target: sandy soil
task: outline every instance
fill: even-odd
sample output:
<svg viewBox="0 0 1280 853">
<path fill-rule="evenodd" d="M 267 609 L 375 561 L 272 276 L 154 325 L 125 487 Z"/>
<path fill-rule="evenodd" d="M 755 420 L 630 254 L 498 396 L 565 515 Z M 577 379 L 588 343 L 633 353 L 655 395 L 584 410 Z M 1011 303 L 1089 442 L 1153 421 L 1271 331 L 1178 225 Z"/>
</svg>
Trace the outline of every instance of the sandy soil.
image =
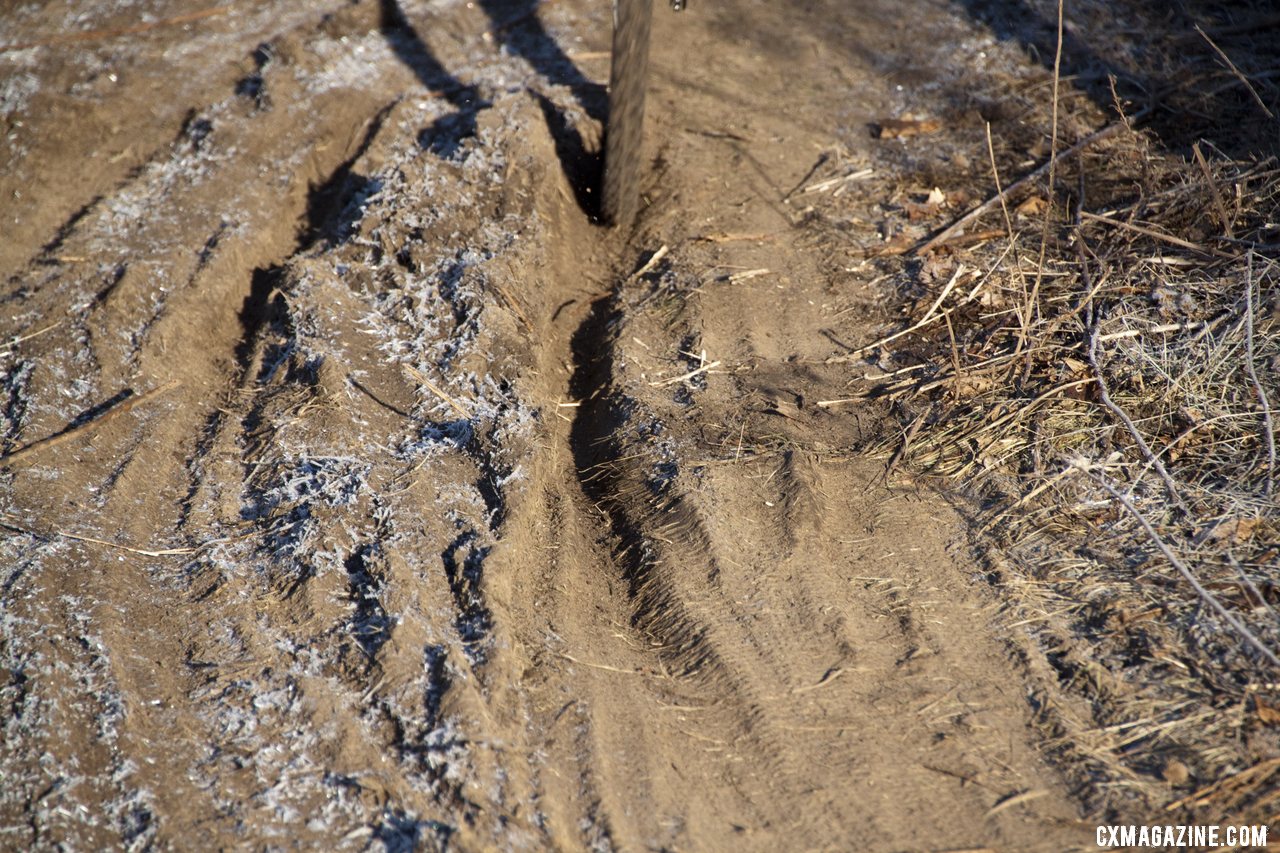
<svg viewBox="0 0 1280 853">
<path fill-rule="evenodd" d="M 0 423 L 10 451 L 71 429 L 66 438 L 5 461 L 3 500 L 0 848 L 188 848 L 728 850 L 1064 850 L 1093 844 L 1092 826 L 1034 734 L 1028 659 L 973 558 L 962 513 L 929 489 L 897 486 L 852 450 L 884 420 L 874 406 L 817 405 L 847 395 L 848 368 L 825 360 L 873 338 L 889 295 L 844 249 L 851 235 L 807 223 L 804 188 L 819 164 L 853 176 L 869 159 L 868 123 L 885 116 L 946 111 L 948 56 L 1017 70 L 1031 63 L 949 2 L 702 3 L 656 17 L 644 208 L 634 233 L 615 233 L 591 223 L 609 33 L 607 3 L 317 1 L 255 3 L 135 34 L 0 52 L 4 219 Z M 55 0 L 6 11 L 1 41 L 13 44 L 203 11 L 175 0 L 80 4 Z M 849 178 L 850 230 L 873 204 Z"/>
</svg>

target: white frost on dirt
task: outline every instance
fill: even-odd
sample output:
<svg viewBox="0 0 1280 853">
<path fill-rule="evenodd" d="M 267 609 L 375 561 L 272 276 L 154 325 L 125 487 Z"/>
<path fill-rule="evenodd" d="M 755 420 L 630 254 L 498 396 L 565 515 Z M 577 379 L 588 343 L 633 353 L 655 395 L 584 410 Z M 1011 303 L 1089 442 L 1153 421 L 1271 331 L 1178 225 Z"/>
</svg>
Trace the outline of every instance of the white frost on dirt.
<svg viewBox="0 0 1280 853">
<path fill-rule="evenodd" d="M 446 839 L 452 829 L 426 813 L 370 806 L 359 779 L 343 775 L 330 757 L 345 737 L 389 744 L 388 761 L 418 792 L 446 801 L 464 787 L 502 798 L 503 778 L 483 778 L 478 724 L 441 709 L 449 689 L 479 690 L 485 650 L 493 643 L 481 577 L 509 491 L 520 484 L 539 415 L 518 390 L 525 352 L 504 352 L 513 318 L 496 291 L 512 261 L 527 266 L 544 239 L 541 219 L 506 212 L 502 186 L 533 73 L 518 57 L 477 45 L 473 63 L 449 71 L 479 86 L 494 103 L 479 110 L 475 134 L 458 139 L 459 158 L 438 157 L 420 144 L 424 125 L 457 111 L 445 98 L 422 101 L 378 132 L 386 165 L 351 164 L 366 189 L 340 212 L 354 220 L 339 238 L 310 247 L 288 262 L 281 286 L 288 319 L 262 331 L 268 358 L 281 367 L 248 379 L 271 439 L 250 459 L 250 436 L 236 434 L 246 480 L 223 541 L 211 542 L 182 569 L 183 576 L 211 581 L 228 606 L 199 623 L 188 708 L 193 762 L 186 775 L 230 821 L 253 827 L 258 843 L 287 844 L 305 830 L 328 840 L 332 848 L 404 850 Z M 233 144 L 245 104 L 229 96 L 201 109 L 186 133 L 80 221 L 67 251 L 100 259 L 54 281 L 74 293 L 65 356 L 40 367 L 56 378 L 57 394 L 31 403 L 59 413 L 0 408 L 0 427 L 12 434 L 36 413 L 43 422 L 68 422 L 100 399 L 89 322 L 99 294 L 121 267 L 153 284 L 142 305 L 152 321 L 181 282 L 164 259 L 191 256 L 188 220 L 231 223 L 222 240 L 243 241 L 258 217 L 234 191 L 200 198 L 238 154 Z M 46 555 L 67 563 L 67 542 L 11 535 L 0 541 L 0 667 L 0 703 L 19 712 L 2 720 L 6 742 L 36 744 L 56 738 L 52 701 L 95 703 L 93 737 L 115 750 L 126 707 L 93 621 L 95 601 L 64 601 L 82 641 L 57 663 L 48 656 L 69 616 L 30 608 L 15 617 L 10 596 L 34 596 Z M 126 846 L 151 844 L 160 816 L 127 757 L 110 765 L 111 795 L 104 804 L 90 771 L 51 756 L 38 771 L 0 754 L 0 774 L 21 784 L 0 786 L 0 807 L 20 814 L 53 778 L 61 784 L 40 808 L 52 816 L 58 808 L 112 822 Z M 325 433 L 285 404 L 319 392 L 321 369 L 354 376 L 353 357 L 416 369 L 462 405 L 465 416 L 423 387 L 406 417 L 383 422 L 338 404 L 342 427 Z M 399 63 L 380 33 L 314 43 L 334 61 L 302 82 L 312 93 L 354 85 Z M 312 584 L 324 600 L 323 625 L 298 624 L 264 606 L 289 583 Z M 411 637 L 422 669 L 382 689 L 364 672 Z M 395 478 L 410 470 L 432 485 L 434 505 L 423 507 L 400 495 Z M 192 491 L 193 515 L 219 518 L 219 488 Z M 23 401 L 32 367 L 14 364 L 2 378 Z M 263 172 L 263 181 L 298 171 L 301 152 Z M 138 330 L 114 327 L 104 337 L 138 350 Z M 316 706 L 343 708 L 344 727 L 326 724 Z M 230 795 L 229 782 L 248 778 L 254 795 Z M 437 5 L 413 4 L 410 21 L 424 20 Z M 58 476 L 58 469 L 31 465 L 23 476 Z M 566 87 L 544 87 L 556 101 L 571 101 Z M 393 549 L 396 577 L 388 581 L 382 564 Z M 53 671 L 72 689 L 43 688 Z M 63 824 L 63 837 L 85 837 Z M 190 52 L 203 36 L 172 54 Z"/>
<path fill-rule="evenodd" d="M 347 35 L 314 43 L 311 50 L 319 60 L 319 71 L 309 72 L 299 68 L 294 70 L 298 81 L 311 95 L 320 95 L 336 89 L 367 89 L 371 75 L 385 73 L 382 69 L 395 68 L 400 63 L 382 32 L 373 31 L 359 35 Z M 308 101 L 300 98 L 296 108 L 307 109 Z"/>
<path fill-rule="evenodd" d="M 34 804 L 33 820 L 46 829 L 62 825 L 64 835 L 73 835 L 72 826 L 95 827 L 110 825 L 118 832 L 126 850 L 144 847 L 155 834 L 151 819 L 155 806 L 152 792 L 131 782 L 138 767 L 120 752 L 120 731 L 126 715 L 125 699 L 112 674 L 111 651 L 93 629 L 91 602 L 76 596 L 61 594 L 48 604 L 41 582 L 43 561 L 75 547 L 62 539 L 41 540 L 27 535 L 9 535 L 0 541 L 0 564 L 10 567 L 1 579 L 0 610 L 0 702 L 7 710 L 0 725 L 6 744 L 26 743 L 44 745 L 35 767 L 24 765 L 31 755 L 18 750 L 0 749 L 0 811 L 13 815 Z M 110 766 L 106 778 L 95 778 L 77 753 L 67 751 L 68 732 L 61 730 L 67 716 L 90 712 L 95 729 L 81 733 L 107 752 Z M 64 685 L 75 684 L 79 692 L 68 696 Z M 26 616 L 14 614 L 20 603 Z M 66 625 L 65 633 L 55 629 L 60 623 Z M 55 619 L 54 608 L 63 619 Z"/>
<path fill-rule="evenodd" d="M 38 92 L 40 87 L 39 79 L 33 74 L 25 71 L 9 75 L 0 80 L 0 117 L 7 117 L 15 113 L 25 111 L 32 96 Z"/>
</svg>

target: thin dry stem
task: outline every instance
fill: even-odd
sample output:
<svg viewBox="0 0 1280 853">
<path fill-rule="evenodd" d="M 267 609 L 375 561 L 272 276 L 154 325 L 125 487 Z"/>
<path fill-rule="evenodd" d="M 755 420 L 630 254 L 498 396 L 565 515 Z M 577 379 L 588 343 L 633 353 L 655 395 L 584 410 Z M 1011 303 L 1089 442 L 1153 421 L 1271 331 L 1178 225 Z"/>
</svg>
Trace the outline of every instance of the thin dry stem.
<svg viewBox="0 0 1280 853">
<path fill-rule="evenodd" d="M 1118 121 L 1084 138 L 1068 149 L 1021 178 L 968 212 L 927 241 L 915 249 L 915 254 L 924 254 L 951 240 L 957 233 L 999 204 L 1042 176 L 1054 165 L 1079 154 L 1091 146 L 1109 137 L 1146 117 L 1152 111 L 1148 108 L 1136 113 L 1125 121 Z"/>
<path fill-rule="evenodd" d="M 1247 89 L 1255 102 L 1267 117 L 1274 120 L 1276 115 L 1269 109 L 1247 77 L 1241 72 L 1230 58 L 1198 24 L 1194 27 L 1226 65 L 1232 73 Z"/>
<path fill-rule="evenodd" d="M 1150 522 L 1137 508 L 1130 499 L 1117 489 L 1106 475 L 1098 472 L 1085 463 L 1082 468 L 1109 493 L 1141 527 L 1153 543 L 1175 569 L 1192 587 L 1200 598 L 1224 620 L 1243 639 L 1251 645 L 1272 665 L 1280 669 L 1280 658 L 1269 648 L 1214 596 L 1209 590 L 1205 588 L 1181 559 L 1176 555 Z"/>
<path fill-rule="evenodd" d="M 1251 250 L 1248 254 L 1248 269 L 1246 285 L 1246 301 L 1245 324 L 1246 341 L 1245 368 L 1259 401 L 1261 409 L 1262 432 L 1267 453 L 1267 470 L 1264 493 L 1268 497 L 1272 497 L 1276 464 L 1275 432 L 1271 408 L 1267 394 L 1256 373 L 1254 341 L 1253 266 L 1254 254 Z"/>
<path fill-rule="evenodd" d="M 465 408 L 431 381 L 428 377 L 419 370 L 409 365 L 404 365 L 405 370 L 411 377 L 419 382 L 432 394 L 452 408 L 465 419 L 471 418 L 471 413 Z"/>
<path fill-rule="evenodd" d="M 1199 142 L 1193 145 L 1194 156 L 1206 180 L 1206 184 L 1210 190 L 1215 208 L 1225 235 L 1230 239 L 1235 239 L 1231 220 L 1228 216 L 1215 180 L 1201 150 Z"/>
<path fill-rule="evenodd" d="M 951 292 L 962 275 L 968 270 L 961 264 L 953 274 L 938 297 L 926 312 L 922 319 L 908 328 L 885 337 L 845 354 L 827 359 L 825 363 L 832 364 L 842 363 L 854 360 L 869 352 L 906 335 L 919 330 L 933 321 L 935 312 Z M 972 298 L 972 294 L 966 300 Z"/>
<path fill-rule="evenodd" d="M 27 456 L 41 450 L 46 450 L 59 445 L 97 429 L 137 407 L 180 385 L 179 381 L 171 381 L 144 393 L 128 398 L 92 420 L 66 429 L 58 433 L 22 446 L 0 457 L 0 465 L 13 465 Z"/>
<path fill-rule="evenodd" d="M 1100 399 L 1104 406 L 1124 425 L 1138 447 L 1147 463 L 1156 470 L 1164 483 L 1170 499 L 1185 514 L 1189 515 L 1190 511 L 1179 495 L 1174 481 L 1157 455 L 1153 452 L 1128 414 L 1111 399 L 1105 374 L 1100 367 L 1097 359 L 1098 327 L 1095 323 L 1091 334 L 1088 355 L 1089 363 L 1094 372 Z"/>
</svg>

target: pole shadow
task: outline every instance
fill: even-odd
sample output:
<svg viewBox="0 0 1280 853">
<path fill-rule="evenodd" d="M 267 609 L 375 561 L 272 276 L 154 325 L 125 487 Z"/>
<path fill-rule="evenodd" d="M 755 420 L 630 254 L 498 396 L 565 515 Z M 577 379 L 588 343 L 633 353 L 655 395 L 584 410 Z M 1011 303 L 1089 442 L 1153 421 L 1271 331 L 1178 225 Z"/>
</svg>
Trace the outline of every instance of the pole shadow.
<svg viewBox="0 0 1280 853">
<path fill-rule="evenodd" d="M 1062 42 L 1062 75 L 1077 77 L 1077 85 L 1108 112 L 1114 112 L 1116 94 L 1138 106 L 1156 107 L 1145 125 L 1155 132 L 1167 150 L 1184 150 L 1201 137 L 1236 157 L 1275 153 L 1274 122 L 1259 120 L 1260 114 L 1243 87 L 1227 89 L 1212 99 L 1197 98 L 1184 80 L 1169 76 L 1171 69 L 1185 75 L 1190 61 L 1203 71 L 1221 70 L 1208 39 L 1195 31 L 1196 21 L 1217 21 L 1222 27 L 1216 42 L 1241 63 L 1246 74 L 1262 72 L 1261 97 L 1273 112 L 1280 109 L 1279 89 L 1266 83 L 1266 65 L 1275 52 L 1261 49 L 1266 37 L 1266 25 L 1255 31 L 1239 21 L 1268 21 L 1251 0 L 1186 0 L 1176 5 L 1146 0 L 1129 0 L 1115 4 L 1115 21 L 1141 24 L 1142 32 L 1172 34 L 1170 44 L 1182 52 L 1183 65 L 1152 62 L 1143 54 L 1161 47 L 1159 40 L 1130 39 L 1127 52 L 1102 49 L 1067 26 Z M 1050 8 L 1033 0 L 952 0 L 968 16 L 988 26 L 999 40 L 1017 42 L 1046 68 L 1053 68 L 1057 37 L 1057 22 Z M 1111 90 L 1110 79 L 1116 80 L 1116 93 Z"/>
<path fill-rule="evenodd" d="M 457 159 L 462 153 L 462 143 L 475 135 L 477 114 L 491 105 L 474 85 L 466 84 L 454 77 L 438 60 L 407 19 L 397 0 L 380 0 L 380 31 L 399 60 L 413 71 L 423 85 L 444 97 L 457 111 L 435 121 L 418 135 L 420 147 L 446 159 Z M 589 80 L 565 53 L 537 18 L 538 0 L 478 0 L 491 25 L 491 33 L 501 46 L 523 60 L 550 85 L 567 87 L 583 114 L 603 124 L 607 119 L 607 91 L 604 85 Z M 564 173 L 583 212 L 594 218 L 599 214 L 595 190 L 600 180 L 602 152 L 589 149 L 582 135 L 560 106 L 544 92 L 532 92 L 544 115 Z"/>
<path fill-rule="evenodd" d="M 456 109 L 455 113 L 441 117 L 419 133 L 418 142 L 423 149 L 443 158 L 452 160 L 458 158 L 463 141 L 474 136 L 476 131 L 476 118 L 479 111 L 491 105 L 481 97 L 476 86 L 463 83 L 448 72 L 409 23 L 396 0 L 379 0 L 380 15 L 379 30 L 399 60 L 413 72 L 424 86 L 440 94 Z"/>
</svg>

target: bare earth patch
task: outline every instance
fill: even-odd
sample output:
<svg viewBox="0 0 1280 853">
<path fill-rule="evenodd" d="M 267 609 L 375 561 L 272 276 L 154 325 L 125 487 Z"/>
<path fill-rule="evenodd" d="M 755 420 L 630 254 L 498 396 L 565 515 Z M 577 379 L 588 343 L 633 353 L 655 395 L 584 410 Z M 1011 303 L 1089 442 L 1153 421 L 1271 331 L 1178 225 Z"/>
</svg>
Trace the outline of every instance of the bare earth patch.
<svg viewBox="0 0 1280 853">
<path fill-rule="evenodd" d="M 1267 651 L 1277 649 L 1273 423 L 1264 416 L 1275 399 L 1274 166 L 1254 119 L 1277 104 L 1267 70 L 1247 63 L 1206 82 L 1230 88 L 1238 133 L 1199 146 L 1200 88 L 1132 95 L 1175 74 L 1140 50 L 1188 61 L 1243 52 L 1236 18 L 1148 23 L 1149 43 L 1091 39 L 1112 21 L 1089 5 L 1065 42 L 1067 72 L 1043 67 L 1043 15 L 994 3 L 696 5 L 681 17 L 657 10 L 640 216 L 625 234 L 594 224 L 611 16 L 607 4 L 319 1 L 224 7 L 144 0 L 111 4 L 31 3 L 9 12 L 0 31 L 4 310 L 0 312 L 0 722 L 0 845 L 6 848 L 641 849 L 1066 850 L 1092 848 L 1098 822 L 1275 821 L 1280 711 Z M 1167 50 L 1197 22 L 1201 55 Z M 1161 543 L 1201 582 L 1199 595 L 1169 563 Z"/>
</svg>

